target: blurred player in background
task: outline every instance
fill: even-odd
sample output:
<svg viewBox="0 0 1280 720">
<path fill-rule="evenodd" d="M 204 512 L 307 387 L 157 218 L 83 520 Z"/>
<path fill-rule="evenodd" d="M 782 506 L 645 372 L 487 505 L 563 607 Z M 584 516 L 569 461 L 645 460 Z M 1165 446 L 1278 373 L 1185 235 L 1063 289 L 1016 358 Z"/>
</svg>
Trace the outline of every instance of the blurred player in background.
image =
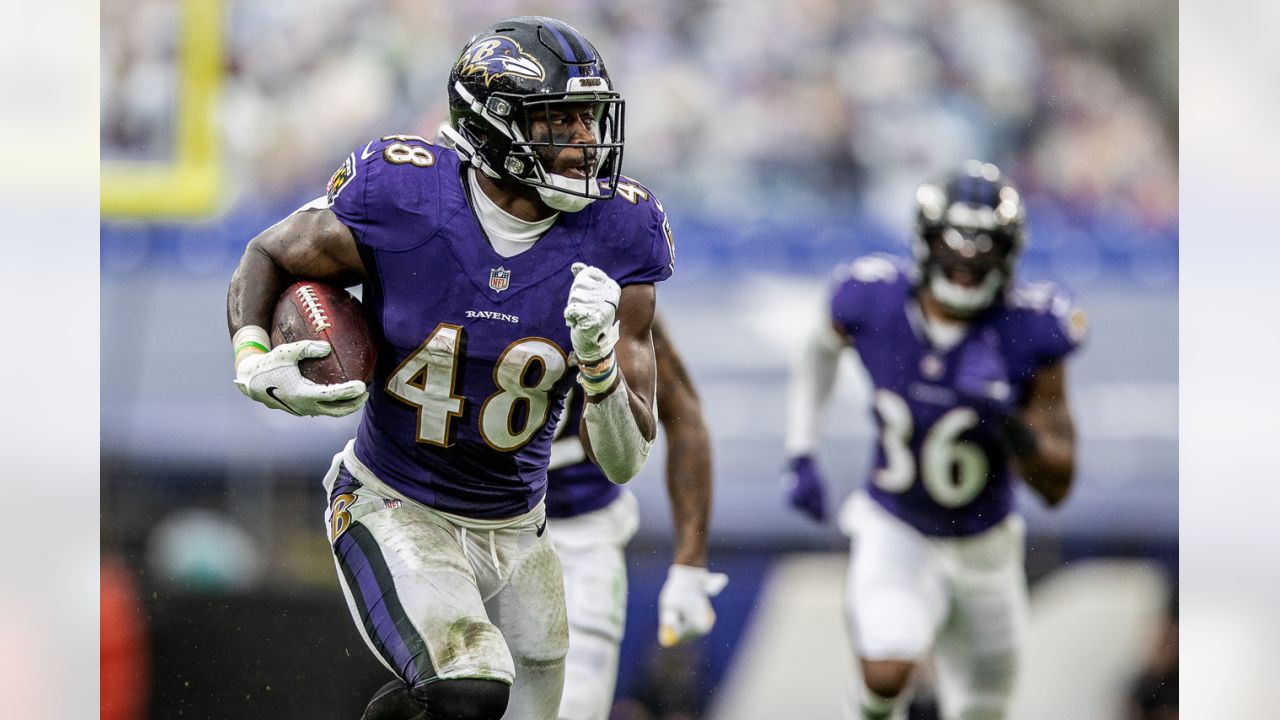
<svg viewBox="0 0 1280 720">
<path fill-rule="evenodd" d="M 853 538 L 846 601 L 849 626 L 863 681 L 856 699 L 865 720 L 906 717 L 909 684 L 916 666 L 933 654 L 941 714 L 946 720 L 1002 719 L 1012 691 L 1027 602 L 1023 555 L 1024 524 L 1014 509 L 1014 477 L 1021 477 L 1052 507 L 1064 501 L 1074 472 L 1074 428 L 1067 402 L 1065 360 L 1084 338 L 1084 316 L 1054 284 L 1013 283 L 1013 272 L 1025 239 L 1023 204 L 1017 191 L 993 165 L 969 160 L 961 172 L 917 190 L 917 228 L 912 243 L 914 263 L 882 255 L 866 256 L 838 269 L 823 320 L 794 367 L 788 393 L 789 501 L 818 522 L 827 515 L 826 491 L 814 459 L 821 410 L 832 391 L 840 350 L 852 346 L 871 377 L 880 441 L 869 483 L 844 505 L 840 525 Z"/>
<path fill-rule="evenodd" d="M 580 392 L 571 391 L 552 452 L 547 501 L 551 537 L 563 564 L 570 639 L 560 720 L 607 720 L 612 706 L 625 619 L 627 582 L 624 548 L 638 528 L 639 519 L 635 496 L 612 482 L 586 457 L 577 424 L 583 406 Z M 674 559 L 659 598 L 660 644 L 668 646 L 709 633 L 716 619 L 709 598 L 723 590 L 728 576 L 706 570 L 706 538 L 712 495 L 710 441 L 697 395 L 682 361 L 658 317 L 653 324 L 654 349 L 657 363 L 657 410 L 667 441 L 667 489 L 672 507 L 675 532 Z"/>
<path fill-rule="evenodd" d="M 371 650 L 397 677 L 369 703 L 364 720 L 554 718 L 559 708 L 568 640 L 561 566 L 545 532 L 544 491 L 552 438 L 563 401 L 576 376 L 587 402 L 582 421 L 583 443 L 611 481 L 625 483 L 641 469 L 656 431 L 653 403 L 656 370 L 651 335 L 656 283 L 671 275 L 673 258 L 669 228 L 660 204 L 642 186 L 619 178 L 624 107 L 595 48 L 570 25 L 546 17 L 519 17 L 497 23 L 470 39 L 449 77 L 451 124 L 441 129 L 454 148 L 442 148 L 419 136 L 385 136 L 352 153 L 332 177 L 326 194 L 252 239 L 234 275 L 228 295 L 228 319 L 236 354 L 236 384 L 255 401 L 299 415 L 343 415 L 365 407 L 357 435 L 335 459 L 327 477 L 329 537 L 351 613 Z M 326 343 L 298 342 L 271 348 L 267 331 L 277 296 L 296 277 L 364 287 L 364 303 L 378 341 L 378 362 L 371 384 L 316 385 L 300 377 L 298 361 L 330 352 Z"/>
</svg>

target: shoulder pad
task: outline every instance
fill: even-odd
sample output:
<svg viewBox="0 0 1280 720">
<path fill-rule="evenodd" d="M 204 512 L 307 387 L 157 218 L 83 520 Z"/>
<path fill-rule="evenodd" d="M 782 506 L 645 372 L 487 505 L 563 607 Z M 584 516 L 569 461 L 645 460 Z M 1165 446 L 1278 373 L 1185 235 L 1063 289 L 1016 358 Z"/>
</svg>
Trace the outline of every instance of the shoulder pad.
<svg viewBox="0 0 1280 720">
<path fill-rule="evenodd" d="M 327 189 L 330 209 L 355 233 L 357 241 L 379 249 L 402 249 L 405 242 L 418 242 L 426 236 L 422 232 L 441 220 L 442 210 L 450 194 L 442 191 L 441 178 L 457 168 L 456 155 L 447 148 L 437 146 L 425 138 L 411 135 L 388 135 L 370 141 L 350 154 L 330 180 Z"/>
<path fill-rule="evenodd" d="M 892 284 L 902 279 L 910 279 L 913 271 L 910 265 L 904 262 L 902 258 L 884 253 L 873 253 L 854 260 L 843 268 L 844 276 L 836 278 L 841 280 L 849 278 L 862 283 L 883 283 Z"/>
<path fill-rule="evenodd" d="M 632 267 L 636 274 L 627 276 L 634 282 L 651 282 L 664 279 L 675 269 L 675 245 L 670 223 L 661 203 L 653 192 L 635 180 L 624 176 L 620 179 L 613 198 L 591 204 L 589 211 L 596 214 L 598 231 L 602 231 L 603 242 L 598 247 L 615 254 L 624 266 Z"/>
<path fill-rule="evenodd" d="M 421 168 L 434 166 L 443 152 L 449 149 L 436 146 L 432 141 L 418 135 L 398 134 L 396 135 L 386 135 L 375 141 L 370 141 L 359 152 L 360 160 L 367 161 L 376 157 L 392 165 L 405 165 Z"/>
<path fill-rule="evenodd" d="M 1081 343 L 1087 334 L 1088 325 L 1086 313 L 1076 303 L 1068 291 L 1054 282 L 1044 282 L 1017 283 L 1008 295 L 1008 306 L 1039 316 L 1052 316 L 1057 322 L 1063 334 L 1077 345 Z"/>
<path fill-rule="evenodd" d="M 914 271 L 912 265 L 901 258 L 886 254 L 877 253 L 861 257 L 836 269 L 830 291 L 829 306 L 832 318 L 851 337 L 857 334 L 869 323 L 874 323 L 888 308 L 897 308 L 909 290 Z"/>
<path fill-rule="evenodd" d="M 635 179 L 625 176 L 620 176 L 615 192 L 615 199 L 619 198 L 628 202 L 632 205 L 652 204 L 661 213 L 665 213 L 663 206 L 656 196 L 646 187 Z"/>
</svg>

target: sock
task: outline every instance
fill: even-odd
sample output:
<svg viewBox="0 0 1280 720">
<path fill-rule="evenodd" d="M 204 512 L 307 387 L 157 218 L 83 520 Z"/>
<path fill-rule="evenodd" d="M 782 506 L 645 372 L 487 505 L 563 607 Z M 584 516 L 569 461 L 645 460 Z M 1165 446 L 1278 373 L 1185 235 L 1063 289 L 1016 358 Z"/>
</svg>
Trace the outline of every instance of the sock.
<svg viewBox="0 0 1280 720">
<path fill-rule="evenodd" d="M 897 698 L 885 698 L 864 687 L 861 699 L 860 706 L 863 720 L 887 720 L 892 714 L 896 706 Z"/>
</svg>

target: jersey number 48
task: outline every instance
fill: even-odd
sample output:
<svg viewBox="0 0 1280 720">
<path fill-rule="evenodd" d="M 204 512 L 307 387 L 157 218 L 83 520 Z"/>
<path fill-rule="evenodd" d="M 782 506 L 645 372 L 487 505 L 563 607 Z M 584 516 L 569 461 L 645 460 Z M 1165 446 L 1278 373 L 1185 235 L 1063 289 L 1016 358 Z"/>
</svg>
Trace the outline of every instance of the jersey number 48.
<svg viewBox="0 0 1280 720">
<path fill-rule="evenodd" d="M 567 357 L 557 345 L 543 338 L 531 337 L 514 341 L 501 354 L 495 366 L 493 377 L 498 390 L 484 401 L 479 412 L 479 429 L 484 440 L 491 448 L 506 452 L 517 450 L 528 442 L 546 424 L 550 410 L 549 393 L 568 368 Z M 416 441 L 444 447 L 450 445 L 450 427 L 453 419 L 461 415 L 466 398 L 455 393 L 458 364 L 466 333 L 463 327 L 441 322 L 423 344 L 392 373 L 386 384 L 387 393 L 417 409 Z M 525 407 L 525 422 L 517 429 L 517 408 Z M 533 371 L 538 364 L 542 372 Z"/>
</svg>

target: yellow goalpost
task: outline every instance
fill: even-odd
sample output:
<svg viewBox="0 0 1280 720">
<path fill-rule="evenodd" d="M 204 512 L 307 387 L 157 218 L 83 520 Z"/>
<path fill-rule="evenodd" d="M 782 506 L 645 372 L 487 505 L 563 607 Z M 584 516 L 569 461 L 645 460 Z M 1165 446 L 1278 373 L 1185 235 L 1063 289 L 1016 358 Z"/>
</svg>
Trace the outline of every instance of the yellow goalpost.
<svg viewBox="0 0 1280 720">
<path fill-rule="evenodd" d="M 174 154 L 169 162 L 103 163 L 101 170 L 100 210 L 103 217 L 195 217 L 213 214 L 219 196 L 222 172 L 216 113 L 221 79 L 223 19 L 219 0 L 181 0 L 178 51 L 178 86 L 174 133 Z"/>
</svg>

